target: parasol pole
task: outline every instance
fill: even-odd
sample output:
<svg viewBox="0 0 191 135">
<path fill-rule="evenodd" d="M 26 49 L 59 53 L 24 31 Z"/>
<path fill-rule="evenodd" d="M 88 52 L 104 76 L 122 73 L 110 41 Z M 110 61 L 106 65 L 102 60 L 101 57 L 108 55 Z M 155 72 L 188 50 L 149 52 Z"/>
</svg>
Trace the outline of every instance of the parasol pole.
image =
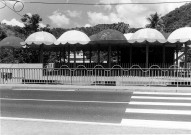
<svg viewBox="0 0 191 135">
<path fill-rule="evenodd" d="M 83 48 L 82 52 L 83 50 L 83 65 L 85 62 L 85 49 Z"/>
<path fill-rule="evenodd" d="M 76 43 L 74 46 L 74 52 L 73 50 L 74 56 L 74 68 L 76 68 Z"/>
<path fill-rule="evenodd" d="M 100 44 L 98 44 L 98 64 L 100 64 Z"/>
<path fill-rule="evenodd" d="M 90 53 L 89 51 L 90 55 L 90 63 L 91 65 L 92 53 L 92 49 L 90 44 Z"/>
<path fill-rule="evenodd" d="M 178 48 L 178 44 L 176 44 L 176 64 L 178 67 L 178 50 L 179 52 Z"/>
<path fill-rule="evenodd" d="M 149 64 L 149 46 L 147 41 L 146 43 L 146 68 L 148 68 Z"/>
<path fill-rule="evenodd" d="M 130 44 L 130 66 L 132 63 L 132 44 Z"/>
<path fill-rule="evenodd" d="M 43 63 L 43 45 L 45 44 L 41 44 L 40 47 L 40 63 Z"/>
<path fill-rule="evenodd" d="M 13 53 L 13 63 L 15 63 L 15 48 L 12 49 Z"/>
<path fill-rule="evenodd" d="M 108 67 L 111 68 L 111 45 L 109 45 L 108 50 Z"/>
<path fill-rule="evenodd" d="M 117 64 L 121 63 L 119 61 L 119 49 L 117 49 Z"/>
<path fill-rule="evenodd" d="M 70 45 L 68 43 L 68 67 L 70 64 Z"/>
<path fill-rule="evenodd" d="M 185 51 L 184 49 L 185 53 L 184 51 L 185 55 L 185 68 L 187 68 L 188 58 L 188 42 L 186 42 L 185 45 Z"/>
<path fill-rule="evenodd" d="M 163 51 L 162 50 L 163 54 L 163 65 L 165 65 L 166 52 L 165 54 L 166 50 L 165 44 L 163 44 L 163 49 L 162 47 Z"/>
<path fill-rule="evenodd" d="M 62 46 L 62 53 L 64 61 L 64 65 L 65 63 L 65 54 L 66 54 L 65 50 L 65 46 Z"/>
</svg>

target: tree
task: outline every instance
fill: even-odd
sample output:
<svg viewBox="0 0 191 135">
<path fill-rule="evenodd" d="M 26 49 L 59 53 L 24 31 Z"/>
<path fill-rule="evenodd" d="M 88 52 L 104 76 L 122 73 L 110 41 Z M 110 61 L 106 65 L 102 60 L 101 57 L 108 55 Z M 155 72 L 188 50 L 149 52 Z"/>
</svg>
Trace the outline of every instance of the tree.
<svg viewBox="0 0 191 135">
<path fill-rule="evenodd" d="M 46 26 L 38 29 L 41 31 L 45 31 L 50 33 L 51 29 L 50 25 L 48 24 L 46 24 Z"/>
<path fill-rule="evenodd" d="M 14 58 L 13 55 L 13 53 L 11 49 L 5 48 L 0 48 L 0 63 L 12 63 Z"/>
<path fill-rule="evenodd" d="M 6 36 L 7 38 L 7 35 L 5 31 L 5 30 L 1 24 L 0 25 L 0 41 L 4 39 Z"/>
<path fill-rule="evenodd" d="M 39 22 L 43 21 L 42 20 L 42 19 L 38 14 L 28 15 L 30 14 L 25 14 L 21 19 L 21 20 L 24 24 L 25 25 L 24 30 L 25 28 L 25 33 L 28 35 L 32 33 L 37 32 L 39 29 Z"/>
<path fill-rule="evenodd" d="M 164 29 L 164 23 L 162 19 L 161 20 L 161 15 L 156 12 L 155 14 L 151 14 L 147 19 L 149 22 L 150 23 L 145 26 L 148 28 L 152 28 L 156 29 L 160 31 L 163 31 Z"/>
</svg>

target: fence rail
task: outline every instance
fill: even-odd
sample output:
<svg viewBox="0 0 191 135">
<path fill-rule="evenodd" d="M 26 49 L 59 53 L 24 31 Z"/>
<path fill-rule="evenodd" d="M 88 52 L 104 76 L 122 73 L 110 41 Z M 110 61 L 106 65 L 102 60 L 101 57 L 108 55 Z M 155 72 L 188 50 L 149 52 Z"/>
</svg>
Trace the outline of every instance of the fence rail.
<svg viewBox="0 0 191 135">
<path fill-rule="evenodd" d="M 0 68 L 0 72 L 1 76 L 0 80 L 0 84 L 6 84 L 4 83 L 13 84 L 52 84 L 75 85 L 109 85 L 114 86 L 141 85 L 145 85 L 149 86 L 154 85 L 166 86 L 170 85 L 179 87 L 180 86 L 191 86 L 191 69 L 179 68 L 175 66 L 168 68 L 162 68 L 155 66 L 148 68 L 142 68 L 136 65 L 129 68 L 122 68 L 118 66 L 115 66 L 111 68 L 106 68 L 99 66 L 92 68 L 87 68 L 83 66 L 79 66 L 76 68 L 70 68 L 66 67 L 58 68 Z"/>
</svg>

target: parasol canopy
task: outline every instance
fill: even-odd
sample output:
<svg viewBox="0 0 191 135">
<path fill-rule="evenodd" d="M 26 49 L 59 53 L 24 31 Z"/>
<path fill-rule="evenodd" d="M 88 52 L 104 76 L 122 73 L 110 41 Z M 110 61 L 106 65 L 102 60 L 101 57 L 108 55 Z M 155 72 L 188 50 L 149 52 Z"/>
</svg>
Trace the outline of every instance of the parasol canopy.
<svg viewBox="0 0 191 135">
<path fill-rule="evenodd" d="M 168 38 L 168 42 L 173 43 L 178 43 L 176 42 L 180 43 L 184 43 L 190 41 L 191 41 L 191 27 L 182 27 L 184 28 L 180 28 L 171 33 L 169 37 Z"/>
<path fill-rule="evenodd" d="M 25 44 L 29 45 L 33 44 L 38 45 L 44 44 L 45 45 L 52 45 L 56 40 L 56 38 L 51 34 L 47 32 L 41 31 L 40 32 L 36 32 L 30 35 L 25 41 L 25 42 L 22 43 L 22 45 L 27 45 Z"/>
<path fill-rule="evenodd" d="M 149 28 L 143 28 L 145 29 L 141 29 L 136 32 L 131 36 L 130 40 L 127 41 L 130 43 L 141 43 L 145 42 L 154 43 L 154 42 L 165 43 L 166 41 L 166 40 L 162 33 L 155 29 Z"/>
<path fill-rule="evenodd" d="M 16 48 L 19 49 L 17 48 L 22 48 L 22 45 L 20 43 L 24 41 L 24 40 L 18 37 L 12 36 L 10 36 L 5 38 L 1 41 L 0 42 L 0 47 Z"/>
<path fill-rule="evenodd" d="M 106 29 L 108 30 L 104 30 L 100 32 L 95 35 L 93 35 L 89 38 L 93 41 L 126 41 L 126 39 L 124 35 L 120 32 L 116 30 L 110 29 Z"/>
<path fill-rule="evenodd" d="M 80 31 L 75 30 L 71 30 L 69 31 L 68 31 L 62 34 L 57 40 L 57 41 L 54 42 L 55 45 L 64 44 L 68 44 L 66 43 L 73 44 L 80 44 L 84 45 L 89 43 L 90 42 L 90 38 L 84 33 Z"/>
<path fill-rule="evenodd" d="M 133 33 L 128 33 L 124 34 L 124 35 L 126 39 L 126 40 L 130 40 L 131 36 L 132 38 Z"/>
</svg>

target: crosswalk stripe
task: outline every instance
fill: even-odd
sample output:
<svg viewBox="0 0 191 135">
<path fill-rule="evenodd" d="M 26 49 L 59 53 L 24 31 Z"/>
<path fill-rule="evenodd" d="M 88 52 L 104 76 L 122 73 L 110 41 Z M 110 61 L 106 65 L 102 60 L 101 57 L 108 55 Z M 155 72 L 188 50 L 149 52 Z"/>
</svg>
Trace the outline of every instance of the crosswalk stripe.
<svg viewBox="0 0 191 135">
<path fill-rule="evenodd" d="M 141 95 L 139 94 L 152 95 L 178 95 L 185 96 L 190 95 L 191 97 L 191 93 L 177 93 L 163 92 L 133 92 L 133 94 L 137 94 Z"/>
<path fill-rule="evenodd" d="M 131 119 L 122 119 L 121 124 L 126 126 L 139 127 L 145 127 L 149 128 L 147 127 L 154 128 L 161 128 L 176 129 L 180 129 L 191 130 L 191 122 L 184 122 L 180 121 L 182 122 L 172 121 L 168 121 L 152 120 L 147 120 Z"/>
<path fill-rule="evenodd" d="M 191 115 L 191 110 L 164 110 L 160 109 L 162 110 L 156 109 L 141 109 L 131 108 L 127 108 L 125 112 L 128 113 L 141 113 L 142 114 L 146 113 L 149 114 L 147 113 L 152 114 L 171 114 L 174 115 L 172 114 L 179 115 Z"/>
<path fill-rule="evenodd" d="M 127 116 L 128 114 L 133 113 L 131 114 L 137 113 L 137 115 L 142 114 L 150 114 L 175 115 L 180 115 L 191 116 L 191 110 L 179 110 L 178 108 L 179 106 L 184 107 L 191 107 L 191 93 L 175 93 L 157 92 L 134 92 L 130 102 L 129 101 L 129 105 L 138 105 L 137 108 L 130 108 L 132 107 L 126 108 L 125 114 L 126 112 Z M 137 119 L 130 118 L 126 119 L 122 119 L 121 124 L 127 126 L 143 127 L 158 128 L 178 129 L 182 129 L 191 130 L 191 121 L 187 122 L 183 121 L 160 120 L 154 120 L 150 119 L 146 120 L 144 120 L 144 118 Z M 157 107 L 156 109 L 148 108 L 141 108 L 144 106 L 164 106 L 175 107 L 175 110 L 165 109 L 161 109 Z M 156 102 L 148 101 L 144 101 L 148 99 L 153 100 L 158 99 L 158 101 Z M 136 99 L 140 99 L 137 102 Z M 182 100 L 181 101 L 181 102 L 178 101 Z M 167 100 L 169 101 L 164 101 Z"/>
<path fill-rule="evenodd" d="M 163 97 L 149 96 L 132 96 L 131 99 L 160 99 L 173 100 L 190 100 L 191 102 L 191 97 Z"/>
<path fill-rule="evenodd" d="M 131 105 L 155 105 L 168 106 L 187 106 L 191 107 L 191 103 L 176 103 L 162 102 L 140 102 L 132 101 L 128 103 Z"/>
</svg>

